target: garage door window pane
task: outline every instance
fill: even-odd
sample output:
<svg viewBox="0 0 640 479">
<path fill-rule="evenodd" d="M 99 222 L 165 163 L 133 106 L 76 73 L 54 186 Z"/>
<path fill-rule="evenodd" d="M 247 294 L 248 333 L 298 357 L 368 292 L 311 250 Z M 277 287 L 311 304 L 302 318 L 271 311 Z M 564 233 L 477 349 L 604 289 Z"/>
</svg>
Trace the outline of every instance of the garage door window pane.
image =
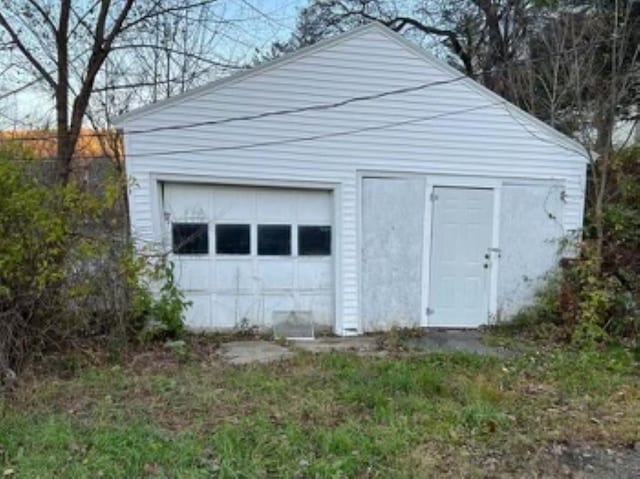
<svg viewBox="0 0 640 479">
<path fill-rule="evenodd" d="M 298 255 L 303 256 L 307 255 L 314 256 L 322 256 L 331 254 L 331 226 L 298 226 Z"/>
<path fill-rule="evenodd" d="M 250 254 L 250 226 L 242 224 L 218 224 L 216 227 L 216 253 L 219 254 L 246 255 Z"/>
<path fill-rule="evenodd" d="M 209 250 L 208 227 L 207 223 L 172 223 L 172 249 L 174 254 L 208 254 Z"/>
<path fill-rule="evenodd" d="M 291 225 L 258 225 L 258 255 L 291 255 Z"/>
</svg>

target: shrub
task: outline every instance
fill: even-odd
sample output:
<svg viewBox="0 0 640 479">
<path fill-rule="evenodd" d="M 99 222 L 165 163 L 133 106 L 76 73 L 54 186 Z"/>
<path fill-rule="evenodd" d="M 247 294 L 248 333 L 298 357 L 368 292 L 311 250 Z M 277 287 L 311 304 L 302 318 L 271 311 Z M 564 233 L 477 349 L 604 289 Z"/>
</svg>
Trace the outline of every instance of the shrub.
<svg viewBox="0 0 640 479">
<path fill-rule="evenodd" d="M 620 280 L 620 269 L 609 264 L 601 269 L 597 265 L 602 262 L 596 257 L 595 249 L 588 240 L 582 246 L 581 258 L 564 272 L 564 284 L 574 292 L 574 308 L 563 312 L 566 323 L 571 327 L 571 340 L 583 346 L 592 346 L 598 343 L 615 340 L 635 342 L 638 336 L 640 313 L 638 306 L 638 289 L 629 288 L 629 284 Z M 610 258 L 612 253 L 608 253 L 606 258 Z"/>
<path fill-rule="evenodd" d="M 561 270 L 549 274 L 536 292 L 532 304 L 521 309 L 508 322 L 500 322 L 495 325 L 494 329 L 502 332 L 523 334 L 534 339 L 550 339 L 555 341 L 567 339 L 569 333 L 563 319 L 563 291 L 564 285 Z"/>
<path fill-rule="evenodd" d="M 143 281 L 138 281 L 133 305 L 137 317 L 144 321 L 145 328 L 142 332 L 141 337 L 142 341 L 180 337 L 184 331 L 183 313 L 192 303 L 185 300 L 184 295 L 175 282 L 173 263 L 169 262 L 164 258 L 160 258 L 151 267 L 147 262 L 145 265 L 146 273 Z"/>
<path fill-rule="evenodd" d="M 86 192 L 75 183 L 47 185 L 33 171 L 38 169 L 37 162 L 27 151 L 12 147 L 0 149 L 0 372 L 19 369 L 25 361 L 47 351 L 69 347 L 90 336 L 96 336 L 114 342 L 123 342 L 134 336 L 150 317 L 167 324 L 171 334 L 178 334 L 182 328 L 182 313 L 187 304 L 177 289 L 171 271 L 162 257 L 137 255 L 124 232 L 111 227 L 115 203 L 121 200 L 122 184 L 117 178 L 107 183 L 99 193 Z M 151 294 L 151 281 L 156 288 L 158 295 Z"/>
<path fill-rule="evenodd" d="M 570 340 L 581 347 L 591 347 L 600 343 L 614 341 L 637 345 L 640 333 L 640 146 L 621 151 L 614 157 L 604 210 L 603 247 L 600 254 L 596 246 L 595 228 L 591 228 L 593 213 L 591 209 L 587 210 L 584 238 L 580 246 L 580 256 L 575 260 L 568 262 L 559 273 L 550 279 L 537 296 L 533 306 L 523 309 L 508 327 L 533 331 L 538 335 L 545 332 L 557 339 Z"/>
<path fill-rule="evenodd" d="M 585 235 L 580 258 L 566 274 L 566 281 L 572 285 L 578 299 L 578 306 L 573 317 L 575 324 L 574 341 L 590 344 L 609 340 L 637 342 L 640 330 L 640 234 L 640 145 L 620 151 L 613 157 L 610 178 L 607 185 L 606 199 L 603 210 L 603 232 L 602 253 L 598 254 L 592 226 L 594 213 L 591 208 L 587 208 Z"/>
<path fill-rule="evenodd" d="M 598 273 L 595 264 L 593 249 L 589 243 L 584 243 L 580 258 L 567 264 L 561 269 L 550 275 L 537 292 L 533 304 L 523 308 L 508 322 L 499 324 L 496 329 L 504 332 L 524 334 L 535 339 L 570 342 L 584 348 L 593 347 L 601 343 L 615 341 L 635 342 L 640 329 L 638 304 L 635 296 L 614 275 L 604 272 Z"/>
<path fill-rule="evenodd" d="M 20 155 L 21 159 L 27 157 L 22 151 L 4 151 L 0 163 L 0 322 L 2 330 L 0 334 L 0 364 L 5 368 L 13 366 L 30 351 L 43 349 L 44 344 L 61 341 L 68 330 L 73 328 L 76 318 L 66 306 L 82 289 L 78 284 L 76 288 L 63 287 L 66 278 L 72 272 L 67 270 L 72 251 L 86 251 L 91 247 L 73 233 L 81 228 L 81 217 L 85 215 L 89 217 L 94 213 L 95 203 L 88 201 L 73 185 L 46 189 L 33 176 L 26 174 L 24 167 L 6 157 Z"/>
</svg>

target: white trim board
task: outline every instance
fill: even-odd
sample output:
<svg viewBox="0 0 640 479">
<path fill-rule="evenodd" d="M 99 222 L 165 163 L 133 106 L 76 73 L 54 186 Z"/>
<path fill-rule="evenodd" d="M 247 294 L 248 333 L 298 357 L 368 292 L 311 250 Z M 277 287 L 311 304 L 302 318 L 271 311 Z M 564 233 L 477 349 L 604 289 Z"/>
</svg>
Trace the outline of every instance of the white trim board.
<svg viewBox="0 0 640 479">
<path fill-rule="evenodd" d="M 276 187 L 298 189 L 321 189 L 330 190 L 339 186 L 339 182 L 330 182 L 287 180 L 276 180 L 257 177 L 248 178 L 246 177 L 233 177 L 229 176 L 225 177 L 209 175 L 189 175 L 174 173 L 150 173 L 151 180 L 159 182 L 188 183 L 237 186 L 251 186 Z"/>
</svg>

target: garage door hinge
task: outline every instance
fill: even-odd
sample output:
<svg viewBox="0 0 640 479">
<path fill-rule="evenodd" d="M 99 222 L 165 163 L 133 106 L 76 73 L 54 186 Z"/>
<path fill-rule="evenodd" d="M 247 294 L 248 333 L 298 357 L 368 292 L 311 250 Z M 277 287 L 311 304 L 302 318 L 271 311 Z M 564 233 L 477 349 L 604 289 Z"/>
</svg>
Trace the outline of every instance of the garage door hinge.
<svg viewBox="0 0 640 479">
<path fill-rule="evenodd" d="M 430 195 L 430 199 L 432 202 L 437 200 L 438 198 L 438 197 L 435 193 L 431 193 Z"/>
<path fill-rule="evenodd" d="M 430 308 L 426 308 L 426 315 L 428 316 L 433 315 L 435 311 L 434 310 Z"/>
</svg>

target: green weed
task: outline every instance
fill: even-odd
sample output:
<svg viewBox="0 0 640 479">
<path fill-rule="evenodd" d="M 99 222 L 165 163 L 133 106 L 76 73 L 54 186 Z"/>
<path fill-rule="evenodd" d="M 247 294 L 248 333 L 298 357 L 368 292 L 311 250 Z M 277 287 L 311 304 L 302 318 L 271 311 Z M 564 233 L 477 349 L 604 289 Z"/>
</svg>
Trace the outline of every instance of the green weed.
<svg viewBox="0 0 640 479">
<path fill-rule="evenodd" d="M 1 467 L 14 471 L 17 477 L 210 477 L 233 478 L 286 477 L 417 477 L 496 474 L 478 458 L 489 455 L 522 457 L 554 441 L 598 441 L 612 445 L 635 440 L 640 426 L 640 382 L 634 357 L 624 350 L 590 352 L 549 349 L 508 359 L 489 358 L 468 354 L 437 354 L 417 357 L 375 358 L 344 354 L 299 355 L 290 361 L 270 365 L 233 368 L 216 363 L 177 361 L 156 368 L 156 363 L 172 356 L 148 357 L 143 368 L 135 358 L 120 366 L 93 367 L 69 379 L 42 378 L 21 386 L 13 400 L 7 403 L 0 428 Z M 527 461 L 514 461 L 504 471 L 515 475 L 527 473 Z"/>
</svg>

